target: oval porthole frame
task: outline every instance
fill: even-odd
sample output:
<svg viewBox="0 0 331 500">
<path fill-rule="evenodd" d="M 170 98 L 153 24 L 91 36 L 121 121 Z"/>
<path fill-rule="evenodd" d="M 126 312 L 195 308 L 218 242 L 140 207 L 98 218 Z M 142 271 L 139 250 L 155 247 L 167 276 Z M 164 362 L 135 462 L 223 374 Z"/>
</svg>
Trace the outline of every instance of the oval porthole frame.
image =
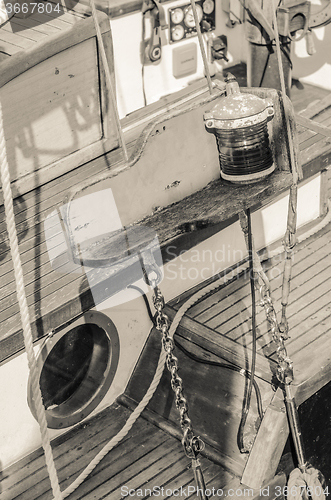
<svg viewBox="0 0 331 500">
<path fill-rule="evenodd" d="M 67 400 L 54 408 L 45 409 L 46 418 L 48 427 L 52 429 L 63 429 L 79 423 L 94 411 L 106 395 L 113 381 L 118 366 L 120 353 L 120 342 L 118 332 L 113 322 L 103 313 L 96 311 L 90 311 L 85 313 L 79 318 L 66 327 L 46 338 L 44 342 L 40 345 L 40 349 L 36 356 L 38 382 L 40 379 L 45 361 L 52 350 L 59 340 L 76 327 L 86 324 L 92 324 L 97 326 L 105 333 L 105 337 L 109 351 L 108 361 L 99 384 L 95 391 L 93 396 L 88 398 L 83 404 L 79 404 L 75 407 L 75 399 L 80 400 L 83 388 L 79 387 Z M 27 399 L 30 410 L 35 419 L 37 420 L 30 375 L 28 381 Z M 99 354 L 93 352 L 91 362 L 84 380 L 89 376 L 90 372 L 98 361 L 95 357 Z M 69 412 L 68 408 L 75 408 Z"/>
</svg>

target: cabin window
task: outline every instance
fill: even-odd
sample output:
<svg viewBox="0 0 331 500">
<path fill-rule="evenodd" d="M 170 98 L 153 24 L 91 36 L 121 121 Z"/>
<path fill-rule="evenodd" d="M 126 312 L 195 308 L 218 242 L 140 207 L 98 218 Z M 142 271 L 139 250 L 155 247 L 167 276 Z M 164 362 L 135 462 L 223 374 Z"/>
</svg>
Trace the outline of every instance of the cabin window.
<svg viewBox="0 0 331 500">
<path fill-rule="evenodd" d="M 46 340 L 41 349 L 37 358 L 39 381 L 46 413 L 48 428 L 64 428 L 78 423 L 94 410 L 104 397 L 112 382 L 117 368 L 119 356 L 119 337 L 115 326 L 107 316 L 98 312 L 90 312 L 67 328 Z M 29 379 L 28 386 L 28 400 L 31 411 L 36 418 L 33 400 L 33 390 Z"/>
</svg>

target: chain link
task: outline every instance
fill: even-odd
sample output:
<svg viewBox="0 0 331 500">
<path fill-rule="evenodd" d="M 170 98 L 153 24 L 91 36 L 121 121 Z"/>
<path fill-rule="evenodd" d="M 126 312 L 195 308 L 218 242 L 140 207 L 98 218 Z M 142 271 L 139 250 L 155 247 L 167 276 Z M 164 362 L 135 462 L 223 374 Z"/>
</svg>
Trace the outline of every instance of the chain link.
<svg viewBox="0 0 331 500">
<path fill-rule="evenodd" d="M 260 291 L 261 302 L 260 303 L 264 308 L 267 320 L 269 324 L 272 337 L 277 347 L 276 354 L 277 352 L 277 361 L 278 365 L 277 370 L 277 378 L 281 383 L 285 383 L 286 378 L 288 382 L 293 380 L 293 364 L 287 353 L 285 342 L 288 338 L 288 333 L 286 328 L 283 332 L 278 323 L 276 314 L 270 294 L 269 284 L 263 283 L 263 276 L 260 276 L 262 283 L 259 289 Z"/>
<path fill-rule="evenodd" d="M 171 387 L 175 394 L 175 404 L 180 416 L 180 424 L 183 434 L 182 442 L 186 456 L 192 459 L 196 459 L 198 455 L 204 448 L 204 444 L 200 437 L 195 436 L 193 431 L 192 424 L 188 414 L 188 406 L 187 401 L 183 394 L 183 382 L 181 378 L 178 374 L 178 359 L 173 353 L 175 345 L 173 340 L 169 333 L 169 318 L 163 311 L 165 303 L 164 298 L 158 286 L 154 286 L 154 290 L 153 303 L 156 310 L 156 314 L 155 319 L 156 329 L 162 333 L 162 344 L 166 354 L 166 362 L 167 368 L 171 375 Z"/>
<path fill-rule="evenodd" d="M 255 287 L 258 289 L 260 297 L 259 305 L 264 307 L 266 317 L 270 327 L 272 338 L 276 345 L 277 361 L 277 378 L 281 383 L 290 382 L 293 380 L 293 364 L 286 351 L 285 342 L 288 338 L 288 325 L 284 314 L 283 313 L 281 326 L 277 321 L 277 317 L 270 294 L 270 286 L 268 278 L 263 269 L 258 255 L 253 244 L 252 254 L 254 269 L 254 275 Z M 247 215 L 242 211 L 239 215 L 241 228 L 244 233 L 246 241 L 248 236 Z M 295 243 L 289 233 L 285 237 L 288 243 L 287 248 L 292 251 Z"/>
</svg>

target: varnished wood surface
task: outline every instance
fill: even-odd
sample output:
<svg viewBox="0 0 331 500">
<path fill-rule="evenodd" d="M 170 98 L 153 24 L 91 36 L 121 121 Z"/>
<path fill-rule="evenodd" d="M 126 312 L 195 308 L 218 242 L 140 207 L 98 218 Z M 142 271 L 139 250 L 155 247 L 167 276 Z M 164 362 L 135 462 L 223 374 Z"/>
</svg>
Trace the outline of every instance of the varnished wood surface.
<svg viewBox="0 0 331 500">
<path fill-rule="evenodd" d="M 180 441 L 141 417 L 128 434 L 100 463 L 82 485 L 67 498 L 71 500 L 83 499 L 88 500 L 97 499 L 118 500 L 129 497 L 125 494 L 129 489 L 137 490 L 128 498 L 150 498 L 149 492 L 142 495 L 138 490 L 152 489 L 156 488 L 154 497 L 164 489 L 164 499 L 173 496 L 165 493 L 166 488 L 172 491 L 194 485 L 193 474 L 190 461 L 184 454 Z M 78 475 L 82 471 L 109 440 L 123 427 L 131 412 L 121 405 L 115 404 L 93 419 L 52 442 L 61 491 L 69 486 Z M 42 451 L 38 450 L 31 455 L 21 460 L 6 470 L 0 483 L 1 500 L 49 500 L 53 498 Z M 204 457 L 201 459 L 207 488 L 222 488 L 229 484 L 240 488 L 239 479 Z M 181 498 L 196 498 L 196 493 L 182 495 Z"/>
<path fill-rule="evenodd" d="M 146 485 L 159 486 L 166 485 L 171 488 L 193 484 L 191 471 L 181 449 L 180 443 L 155 427 L 140 419 L 128 438 L 104 459 L 91 476 L 69 499 L 111 498 L 120 499 L 120 488 L 124 483 L 135 489 Z M 309 341 L 305 344 L 309 359 L 304 361 L 304 366 L 300 366 L 300 357 L 293 356 L 296 374 L 310 362 L 317 369 L 315 353 L 319 353 L 318 363 L 324 363 L 329 351 L 326 347 L 330 343 L 328 323 L 330 315 L 330 296 L 329 292 L 314 294 L 320 285 L 313 282 L 317 280 L 322 284 L 329 279 L 320 266 L 327 263 L 331 244 L 331 229 L 330 224 L 316 236 L 299 245 L 294 264 L 293 283 L 289 317 L 291 338 L 288 342 L 290 355 L 296 354 L 291 346 L 295 344 L 305 332 L 309 335 Z M 121 428 L 129 412 L 115 405 L 90 422 L 81 426 L 79 431 L 70 432 L 69 436 L 58 438 L 54 444 L 54 450 L 62 488 L 68 485 L 108 439 Z M 49 483 L 41 450 L 4 471 L 1 499 L 6 500 L 38 498 L 42 500 L 50 498 Z M 206 472 L 207 485 L 222 487 L 235 484 L 239 485 L 239 479 L 232 479 L 223 469 L 203 458 L 203 467 Z M 249 305 L 245 306 L 247 294 L 245 279 L 241 279 L 223 288 L 223 295 L 243 304 L 243 310 L 249 314 Z M 279 311 L 277 276 L 271 282 L 276 308 Z M 196 311 L 203 308 L 204 300 L 195 307 L 196 316 L 204 313 Z M 217 291 L 213 302 L 221 303 L 220 295 Z M 271 262 L 266 268 L 270 271 L 275 268 Z M 329 299 L 328 303 L 318 302 L 325 297 Z M 318 345 L 323 347 L 324 354 L 319 350 Z M 299 335 L 292 335 L 297 328 Z M 309 387 L 309 392 L 314 391 L 314 387 Z M 231 396 L 231 405 L 236 404 Z M 238 387 L 231 387 L 237 393 Z M 297 402 L 302 400 L 302 392 Z M 199 417 L 194 410 L 194 418 Z M 187 381 L 187 373 L 183 379 Z M 228 309 L 233 305 L 229 302 Z M 260 329 L 263 322 L 259 321 Z M 237 325 L 232 330 L 241 327 Z M 194 379 L 192 373 L 189 379 Z"/>
<path fill-rule="evenodd" d="M 106 89 L 104 70 L 98 55 L 94 23 L 93 19 L 78 11 L 69 11 L 61 5 L 47 2 L 48 13 L 38 11 L 38 6 L 32 15 L 25 19 L 19 19 L 15 16 L 0 29 L 0 86 L 2 90 L 2 109 L 8 159 L 13 195 L 17 197 L 39 187 L 53 179 L 57 178 L 87 161 L 115 148 L 118 144 L 108 93 Z M 113 78 L 113 52 L 109 19 L 104 13 L 98 12 L 97 16 L 106 50 L 111 73 Z M 60 13 L 55 12 L 55 6 L 59 7 Z M 30 139 L 26 139 L 27 129 Z M 1 191 L 0 203 L 3 202 Z"/>
<path fill-rule="evenodd" d="M 293 390 L 297 404 L 300 405 L 331 381 L 331 361 L 330 357 L 331 339 L 330 316 L 331 306 L 330 279 L 331 223 L 328 223 L 320 232 L 301 242 L 297 247 L 293 260 L 291 290 L 287 312 L 290 338 L 285 343 L 288 354 L 293 361 L 294 371 Z M 240 272 L 228 283 L 224 284 L 191 307 L 182 321 L 177 332 L 177 338 L 186 340 L 187 349 L 196 351 L 207 360 L 211 353 L 249 370 L 251 359 L 251 298 L 248 272 Z M 289 429 L 282 397 L 275 402 L 270 401 L 254 442 L 252 453 L 244 467 L 242 481 L 250 487 L 257 488 L 274 476 L 288 436 Z M 256 316 L 257 342 L 256 381 L 261 377 L 271 382 L 276 370 L 276 345 L 271 337 L 270 326 L 265 317 L 264 309 L 260 307 Z M 271 294 L 278 319 L 281 313 L 281 293 L 284 256 L 281 254 L 265 262 L 265 269 L 270 281 Z M 190 293 L 185 293 L 183 298 L 174 299 L 169 307 L 169 317 L 173 316 L 170 307 L 177 309 L 189 298 Z M 225 444 L 224 437 L 219 436 L 219 440 L 232 458 L 234 457 Z M 232 415 L 232 421 L 235 425 L 236 418 Z M 237 350 L 229 343 L 237 344 Z M 207 414 L 212 415 L 211 408 Z"/>
<path fill-rule="evenodd" d="M 190 417 L 195 431 L 206 443 L 207 451 L 211 450 L 211 456 L 236 475 L 241 476 L 248 456 L 240 453 L 237 443 L 238 433 L 244 395 L 247 388 L 247 379 L 240 373 L 241 369 L 248 365 L 249 352 L 244 353 L 241 360 L 234 360 L 228 357 L 225 349 L 205 344 L 197 337 L 192 338 L 189 331 L 179 330 L 176 339 L 175 355 L 178 359 L 180 377 L 183 381 L 184 393 L 188 403 Z M 153 331 L 149 338 L 139 359 L 125 392 L 127 396 L 137 404 L 141 401 L 151 382 L 158 362 L 161 344 L 159 332 Z M 175 404 L 174 395 L 171 385 L 171 378 L 169 372 L 165 369 L 158 387 L 149 404 L 148 408 L 162 419 L 176 426 L 178 425 L 179 414 Z M 248 417 L 244 435 L 245 442 L 249 448 L 255 437 L 260 422 L 258 413 L 257 394 L 253 390 L 251 410 Z M 274 394 L 270 383 L 261 379 L 257 379 L 257 383 L 262 399 L 263 410 L 268 405 Z"/>
<path fill-rule="evenodd" d="M 1 27 L 0 34 L 0 53 L 3 54 L 2 61 L 8 59 L 15 54 L 31 49 L 41 43 L 47 45 L 50 37 L 70 31 L 77 22 L 84 19 L 84 15 L 78 12 L 67 12 L 62 5 L 48 2 L 53 8 L 48 8 L 49 12 L 38 12 L 37 7 L 34 13 L 29 17 L 24 19 L 13 16 L 10 21 Z M 59 8 L 59 13 L 53 9 L 57 5 Z M 3 80 L 6 77 L 2 74 Z M 4 84 L 2 79 L 1 86 Z"/>
<path fill-rule="evenodd" d="M 331 365 L 328 346 L 331 346 L 330 312 L 331 308 L 331 295 L 330 291 L 331 275 L 330 261 L 331 247 L 331 225 L 329 224 L 317 235 L 311 237 L 299 245 L 294 257 L 289 304 L 287 310 L 290 337 L 285 344 L 293 361 L 295 378 L 293 384 L 298 387 L 296 399 L 299 404 L 309 397 L 331 378 Z M 239 279 L 235 279 L 231 282 L 195 305 L 186 313 L 189 318 L 213 330 L 214 334 L 230 339 L 245 349 L 251 345 L 251 300 L 248 274 L 244 273 Z M 259 308 L 256 315 L 257 329 L 257 352 L 276 363 L 276 347 L 272 339 L 263 308 Z M 281 255 L 265 262 L 265 268 L 270 280 L 271 294 L 278 317 L 281 310 L 281 296 L 283 260 Z M 178 308 L 182 304 L 173 302 L 174 307 Z"/>
<path fill-rule="evenodd" d="M 328 325 L 330 308 L 328 262 L 331 242 L 329 226 L 299 246 L 295 258 L 291 299 L 289 310 L 291 332 L 295 333 L 288 342 L 289 352 L 295 363 L 298 402 L 302 402 L 330 379 L 330 368 L 326 346 L 330 342 Z M 192 472 L 188 467 L 179 442 L 141 419 L 128 438 L 105 458 L 91 476 L 70 499 L 121 498 L 121 485 L 126 484 L 133 488 L 166 485 L 171 488 L 192 484 Z M 122 425 L 129 412 L 115 405 L 88 423 L 80 426 L 80 432 L 75 431 L 64 437 L 57 439 L 54 449 L 62 487 L 70 483 L 101 447 Z M 244 276 L 215 293 L 215 298 L 207 297 L 208 304 L 200 302 L 189 319 L 197 325 L 215 321 L 216 337 L 223 337 L 236 344 L 239 349 L 244 349 L 243 341 L 244 337 L 249 341 L 249 319 L 250 307 L 247 281 Z M 1 500 L 47 499 L 51 497 L 43 455 L 38 451 L 6 470 L 1 485 Z M 30 268 L 32 307 L 41 290 L 35 287 L 35 248 L 31 246 L 35 239 L 26 244 L 26 235 L 37 225 L 38 248 L 45 249 L 39 254 L 38 280 L 43 278 L 43 265 L 47 267 L 45 245 L 43 239 L 40 212 L 35 209 L 33 192 L 30 198 L 17 202 L 17 211 L 21 216 L 21 243 L 31 258 L 24 264 Z M 239 479 L 232 476 L 218 466 L 203 458 L 203 467 L 206 472 L 207 486 L 223 487 L 229 485 L 239 488 Z M 267 360 L 274 361 L 274 349 L 263 329 L 266 325 L 259 315 L 259 349 Z M 279 287 L 278 274 L 271 281 L 276 308 L 279 312 Z M 4 240 L 3 252 L 4 262 L 8 266 L 3 275 L 11 274 L 10 261 Z M 25 202 L 30 203 L 31 216 L 27 227 L 25 215 Z M 52 296 L 55 284 L 50 280 L 49 296 L 51 306 L 56 307 Z M 51 196 L 39 198 L 39 204 L 48 202 L 51 207 L 54 202 Z M 271 261 L 265 265 L 271 275 L 278 264 Z M 7 307 L 14 307 L 7 319 L 12 319 L 16 304 L 12 301 L 7 303 Z M 64 281 L 55 285 L 59 289 L 70 285 Z M 73 174 L 66 179 L 70 185 L 75 179 Z M 277 478 L 278 484 L 284 485 L 284 478 Z M 237 404 L 231 395 L 231 403 L 235 409 Z M 317 143 L 311 142 L 309 147 L 302 147 L 302 152 Z M 53 273 L 48 266 L 48 281 Z M 14 280 L 8 275 L 8 287 Z M 233 349 L 230 356 L 237 356 L 237 351 Z M 190 368 L 191 378 L 196 370 Z M 234 315 L 235 308 L 241 312 Z M 304 142 L 314 136 L 314 132 Z M 261 376 L 262 384 L 267 384 Z M 316 138 L 323 141 L 326 137 Z M 309 380 L 300 377 L 300 373 Z M 305 128 L 300 133 L 307 133 Z M 59 188 L 57 195 L 62 195 Z"/>
</svg>

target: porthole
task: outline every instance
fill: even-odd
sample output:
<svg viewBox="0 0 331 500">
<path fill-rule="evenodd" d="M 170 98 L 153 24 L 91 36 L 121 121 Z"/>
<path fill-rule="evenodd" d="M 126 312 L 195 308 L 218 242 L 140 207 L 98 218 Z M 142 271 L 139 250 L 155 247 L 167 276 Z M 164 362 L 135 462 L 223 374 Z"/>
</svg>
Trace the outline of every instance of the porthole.
<svg viewBox="0 0 331 500">
<path fill-rule="evenodd" d="M 119 337 L 116 327 L 110 319 L 102 313 L 91 310 L 68 327 L 58 332 L 43 343 L 37 356 L 38 378 L 45 408 L 47 423 L 49 428 L 57 429 L 71 426 L 78 423 L 91 413 L 99 404 L 106 394 L 113 380 L 117 369 L 119 358 Z M 28 380 L 28 403 L 32 414 L 36 417 L 31 380 Z"/>
</svg>

